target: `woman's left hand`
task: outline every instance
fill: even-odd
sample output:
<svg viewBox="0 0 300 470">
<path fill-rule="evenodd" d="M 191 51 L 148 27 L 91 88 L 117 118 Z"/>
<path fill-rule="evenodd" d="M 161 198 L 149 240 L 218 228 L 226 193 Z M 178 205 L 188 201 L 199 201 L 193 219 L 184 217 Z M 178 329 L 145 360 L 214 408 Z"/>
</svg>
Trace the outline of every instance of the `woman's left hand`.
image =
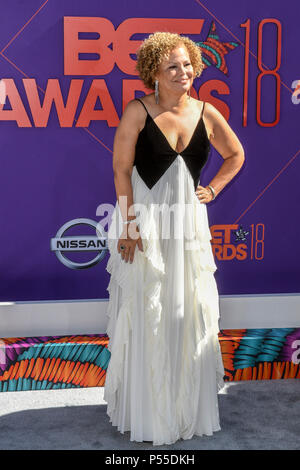
<svg viewBox="0 0 300 470">
<path fill-rule="evenodd" d="M 206 203 L 210 202 L 213 198 L 213 196 L 211 190 L 210 191 L 209 187 L 204 187 L 200 185 L 198 185 L 195 192 L 201 204 L 202 203 Z"/>
</svg>

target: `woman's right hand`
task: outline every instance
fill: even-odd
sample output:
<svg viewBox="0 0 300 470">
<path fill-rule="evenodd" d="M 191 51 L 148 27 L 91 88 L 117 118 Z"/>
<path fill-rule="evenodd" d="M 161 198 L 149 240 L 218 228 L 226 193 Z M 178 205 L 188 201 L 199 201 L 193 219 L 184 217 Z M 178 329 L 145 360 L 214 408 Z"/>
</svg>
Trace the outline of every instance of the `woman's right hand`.
<svg viewBox="0 0 300 470">
<path fill-rule="evenodd" d="M 142 240 L 141 236 L 139 235 L 139 231 L 138 227 L 135 222 L 130 222 L 130 224 L 125 224 L 123 231 L 119 239 L 117 246 L 118 251 L 121 255 L 122 259 L 126 262 L 130 261 L 131 264 L 134 258 L 135 248 L 137 244 L 140 251 L 143 251 L 143 247 Z M 119 247 L 123 246 L 126 248 L 122 249 Z M 132 238 L 131 239 L 130 234 L 132 234 Z"/>
</svg>

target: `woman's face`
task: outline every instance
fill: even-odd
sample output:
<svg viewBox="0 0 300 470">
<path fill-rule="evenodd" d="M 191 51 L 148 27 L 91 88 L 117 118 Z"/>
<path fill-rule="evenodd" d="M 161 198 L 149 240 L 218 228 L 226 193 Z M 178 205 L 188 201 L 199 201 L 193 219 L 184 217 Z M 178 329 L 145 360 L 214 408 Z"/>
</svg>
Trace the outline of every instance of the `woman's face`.
<svg viewBox="0 0 300 470">
<path fill-rule="evenodd" d="M 159 68 L 159 71 L 156 77 L 159 81 L 159 90 L 164 90 L 168 92 L 173 92 L 181 94 L 188 91 L 192 85 L 194 77 L 194 71 L 189 56 L 188 52 L 184 46 L 178 46 L 171 51 L 167 59 L 164 59 Z"/>
</svg>

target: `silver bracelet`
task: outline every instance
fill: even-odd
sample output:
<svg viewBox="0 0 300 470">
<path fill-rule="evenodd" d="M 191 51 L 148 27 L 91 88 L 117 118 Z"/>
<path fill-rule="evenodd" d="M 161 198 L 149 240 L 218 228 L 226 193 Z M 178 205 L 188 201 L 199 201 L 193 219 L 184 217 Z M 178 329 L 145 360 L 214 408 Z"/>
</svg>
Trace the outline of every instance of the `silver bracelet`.
<svg viewBox="0 0 300 470">
<path fill-rule="evenodd" d="M 216 196 L 214 188 L 210 185 L 207 186 L 209 187 L 211 191 L 213 196 L 212 200 L 214 200 Z"/>
<path fill-rule="evenodd" d="M 125 224 L 129 224 L 131 222 L 136 220 L 136 216 L 135 218 L 130 220 L 124 221 L 122 222 Z"/>
</svg>

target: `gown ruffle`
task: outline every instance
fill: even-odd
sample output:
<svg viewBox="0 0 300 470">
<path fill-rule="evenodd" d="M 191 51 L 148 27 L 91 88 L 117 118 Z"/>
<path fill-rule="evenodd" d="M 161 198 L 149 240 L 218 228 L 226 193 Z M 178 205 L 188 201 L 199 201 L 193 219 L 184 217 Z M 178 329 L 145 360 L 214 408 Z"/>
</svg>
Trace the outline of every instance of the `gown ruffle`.
<svg viewBox="0 0 300 470">
<path fill-rule="evenodd" d="M 136 246 L 133 263 L 123 261 L 117 250 L 117 245 L 123 226 L 118 201 L 115 206 L 108 232 L 109 257 L 106 268 L 111 277 L 107 289 L 109 293 L 107 333 L 110 339 L 108 347 L 111 355 L 106 374 L 104 397 L 110 422 L 122 433 L 130 431 L 130 441 L 152 441 L 154 445 L 172 444 L 179 439 L 189 439 L 194 436 L 211 435 L 220 429 L 217 393 L 224 387 L 224 369 L 218 337 L 219 327 L 219 299 L 214 273 L 217 269 L 212 251 L 206 204 L 200 202 L 195 193 L 193 180 L 180 153 L 164 174 L 150 190 L 141 178 L 134 165 L 131 178 L 135 208 L 143 244 L 143 252 Z M 170 219 L 170 237 L 164 238 L 163 227 L 170 207 L 175 207 Z M 192 239 L 184 237 L 182 233 L 195 235 Z"/>
</svg>

